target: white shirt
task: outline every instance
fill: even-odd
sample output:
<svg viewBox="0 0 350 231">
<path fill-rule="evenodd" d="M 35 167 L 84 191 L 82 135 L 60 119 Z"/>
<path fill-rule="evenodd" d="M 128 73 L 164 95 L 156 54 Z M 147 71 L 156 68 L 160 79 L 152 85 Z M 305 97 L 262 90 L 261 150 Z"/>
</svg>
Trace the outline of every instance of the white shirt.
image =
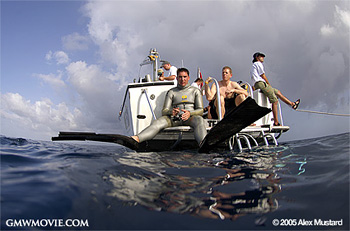
<svg viewBox="0 0 350 231">
<path fill-rule="evenodd" d="M 200 89 L 200 86 L 195 82 L 194 82 L 190 85 L 199 89 Z"/>
<path fill-rule="evenodd" d="M 256 82 L 260 81 L 267 82 L 260 76 L 265 73 L 263 64 L 259 61 L 256 62 L 254 62 L 251 69 L 250 73 L 253 84 L 252 84 L 253 86 Z"/>
<path fill-rule="evenodd" d="M 175 75 L 176 78 L 177 76 L 177 68 L 175 66 L 171 66 L 169 70 L 169 72 L 168 77 L 174 75 Z M 175 80 L 171 80 L 174 81 L 176 87 L 177 85 L 177 78 L 173 79 Z"/>
<path fill-rule="evenodd" d="M 204 89 L 202 90 L 200 86 L 195 82 L 194 82 L 190 85 L 197 88 L 201 91 L 202 95 L 205 95 L 205 90 Z"/>
</svg>

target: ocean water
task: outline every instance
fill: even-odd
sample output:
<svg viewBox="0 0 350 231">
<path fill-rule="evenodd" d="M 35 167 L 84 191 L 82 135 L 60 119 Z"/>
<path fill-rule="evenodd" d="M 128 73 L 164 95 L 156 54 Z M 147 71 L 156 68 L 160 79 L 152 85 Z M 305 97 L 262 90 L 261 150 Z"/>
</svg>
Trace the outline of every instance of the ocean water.
<svg viewBox="0 0 350 231">
<path fill-rule="evenodd" d="M 138 153 L 118 145 L 78 142 L 48 142 L 5 137 L 1 136 L 1 230 L 242 230 L 349 230 L 349 133 L 331 136 L 283 143 L 276 147 L 260 147 L 240 153 L 229 152 L 205 154 L 199 154 L 193 151 L 154 153 Z"/>
</svg>

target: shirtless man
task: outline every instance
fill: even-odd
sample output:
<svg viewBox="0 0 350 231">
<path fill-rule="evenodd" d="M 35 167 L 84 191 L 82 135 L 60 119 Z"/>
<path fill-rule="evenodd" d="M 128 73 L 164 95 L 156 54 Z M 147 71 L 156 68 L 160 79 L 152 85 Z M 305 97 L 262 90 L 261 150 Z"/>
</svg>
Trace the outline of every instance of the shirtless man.
<svg viewBox="0 0 350 231">
<path fill-rule="evenodd" d="M 221 107 L 221 115 L 224 116 L 229 103 L 233 101 L 234 105 L 232 106 L 237 106 L 245 100 L 249 93 L 244 89 L 236 82 L 230 80 L 232 76 L 232 69 L 226 65 L 222 70 L 222 80 L 218 82 L 219 84 L 220 97 Z M 206 99 L 209 101 L 215 100 L 214 103 L 216 110 L 217 115 L 219 115 L 218 107 L 218 103 L 216 97 L 216 86 L 214 83 L 210 89 L 208 84 L 212 81 L 212 77 L 208 77 L 205 83 L 205 91 Z"/>
</svg>

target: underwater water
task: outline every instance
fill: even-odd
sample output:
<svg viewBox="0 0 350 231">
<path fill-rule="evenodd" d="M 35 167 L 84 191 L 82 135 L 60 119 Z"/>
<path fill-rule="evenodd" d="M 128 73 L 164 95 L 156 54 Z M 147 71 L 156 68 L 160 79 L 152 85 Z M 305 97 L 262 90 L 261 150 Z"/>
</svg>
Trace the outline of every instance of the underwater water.
<svg viewBox="0 0 350 231">
<path fill-rule="evenodd" d="M 194 151 L 137 153 L 121 146 L 81 142 L 59 142 L 39 141 L 1 136 L 1 230 L 190 230 L 298 230 L 349 230 L 349 133 L 324 137 L 283 143 L 276 147 L 259 147 L 239 153 L 231 152 L 200 154 Z"/>
</svg>

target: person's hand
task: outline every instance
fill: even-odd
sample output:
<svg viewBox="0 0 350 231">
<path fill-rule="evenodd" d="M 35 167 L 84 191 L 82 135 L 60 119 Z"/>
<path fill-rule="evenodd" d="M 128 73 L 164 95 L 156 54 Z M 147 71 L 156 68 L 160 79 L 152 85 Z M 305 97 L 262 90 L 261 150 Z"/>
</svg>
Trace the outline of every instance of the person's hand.
<svg viewBox="0 0 350 231">
<path fill-rule="evenodd" d="M 181 111 L 185 112 L 183 113 L 181 118 L 182 118 L 183 121 L 185 121 L 189 119 L 190 117 L 190 112 L 187 110 L 181 109 Z"/>
<path fill-rule="evenodd" d="M 162 77 L 161 75 L 159 78 L 160 81 L 163 81 L 164 79 L 163 75 Z"/>
<path fill-rule="evenodd" d="M 211 78 L 210 76 L 206 79 L 205 84 L 208 84 L 213 81 L 212 77 Z"/>
<path fill-rule="evenodd" d="M 173 108 L 172 115 L 172 116 L 176 116 L 180 111 L 180 109 L 178 108 Z"/>
</svg>

